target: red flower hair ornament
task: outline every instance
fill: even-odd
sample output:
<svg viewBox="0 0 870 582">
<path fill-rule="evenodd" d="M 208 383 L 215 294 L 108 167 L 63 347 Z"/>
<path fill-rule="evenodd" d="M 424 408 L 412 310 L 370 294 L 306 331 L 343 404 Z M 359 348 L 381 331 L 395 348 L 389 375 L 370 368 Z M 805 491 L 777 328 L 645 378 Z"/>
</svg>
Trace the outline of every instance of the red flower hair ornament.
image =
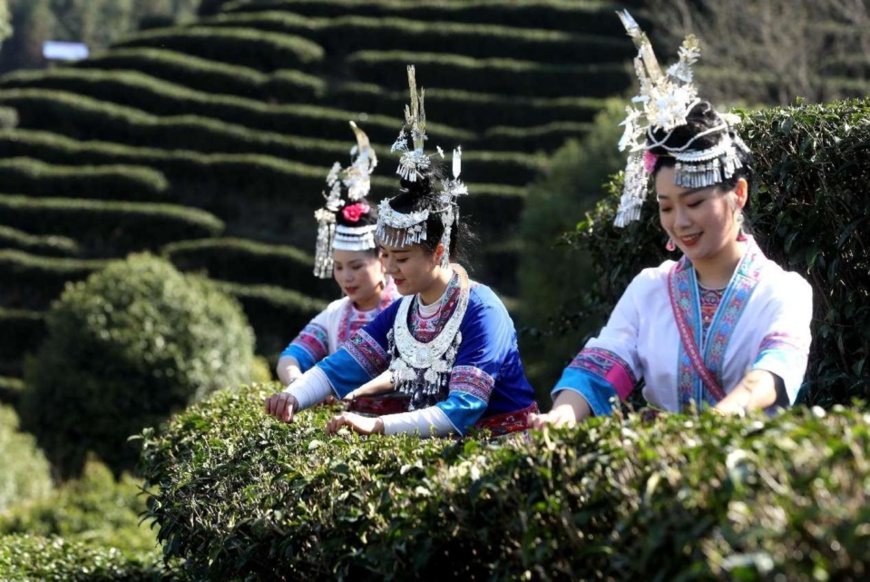
<svg viewBox="0 0 870 582">
<path fill-rule="evenodd" d="M 359 221 L 360 217 L 370 211 L 370 206 L 364 202 L 358 202 L 353 204 L 345 206 L 341 211 L 344 219 L 351 223 L 355 223 Z"/>
</svg>

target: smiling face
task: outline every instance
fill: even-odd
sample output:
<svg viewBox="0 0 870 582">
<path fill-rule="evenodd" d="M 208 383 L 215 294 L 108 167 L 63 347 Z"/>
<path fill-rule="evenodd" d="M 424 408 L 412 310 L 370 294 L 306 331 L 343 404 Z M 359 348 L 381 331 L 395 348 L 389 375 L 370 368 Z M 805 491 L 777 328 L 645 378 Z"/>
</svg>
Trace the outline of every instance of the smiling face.
<svg viewBox="0 0 870 582">
<path fill-rule="evenodd" d="M 720 185 L 703 188 L 685 188 L 674 183 L 674 168 L 665 166 L 659 169 L 655 177 L 655 184 L 659 206 L 659 215 L 662 226 L 674 242 L 693 264 L 718 261 L 722 257 L 740 256 L 740 246 L 737 240 L 739 225 L 735 217 L 735 210 L 746 205 L 747 183 L 741 179 L 733 190 L 723 189 Z"/>
<path fill-rule="evenodd" d="M 370 251 L 357 251 L 335 250 L 333 255 L 334 261 L 333 274 L 335 280 L 357 309 L 365 311 L 375 308 L 380 303 L 380 294 L 384 286 L 384 268 L 381 260 Z"/>
<path fill-rule="evenodd" d="M 441 269 L 439 265 L 440 257 L 438 250 L 434 253 L 429 253 L 419 244 L 403 247 L 397 247 L 381 244 L 382 258 L 387 274 L 392 276 L 397 289 L 402 295 L 410 295 L 416 293 L 424 294 L 436 285 Z"/>
</svg>

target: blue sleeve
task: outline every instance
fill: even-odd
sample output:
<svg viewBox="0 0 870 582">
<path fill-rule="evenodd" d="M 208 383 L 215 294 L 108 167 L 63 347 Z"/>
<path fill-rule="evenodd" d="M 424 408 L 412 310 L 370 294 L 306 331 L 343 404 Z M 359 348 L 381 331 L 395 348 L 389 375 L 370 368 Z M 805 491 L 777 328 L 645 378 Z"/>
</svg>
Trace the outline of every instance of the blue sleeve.
<svg viewBox="0 0 870 582">
<path fill-rule="evenodd" d="M 619 397 L 613 386 L 602 377 L 584 369 L 569 366 L 564 370 L 560 379 L 551 393 L 555 396 L 557 392 L 564 390 L 571 390 L 580 394 L 589 404 L 595 416 L 611 414 L 615 405 L 619 402 Z"/>
<path fill-rule="evenodd" d="M 343 346 L 332 355 L 320 361 L 317 365 L 326 375 L 334 391 L 342 398 L 350 392 L 388 369 L 389 361 L 387 335 L 394 321 L 399 302 L 397 301 L 381 313 L 371 322 L 353 334 Z"/>
<path fill-rule="evenodd" d="M 458 433 L 463 434 L 484 415 L 489 405 L 492 394 L 506 358 L 515 342 L 515 332 L 512 321 L 500 300 L 487 287 L 477 286 L 472 289 L 468 307 L 460 329 L 462 339 L 451 374 L 448 397 L 443 401 L 436 404 L 445 414 Z"/>
<path fill-rule="evenodd" d="M 298 345 L 292 343 L 280 354 L 279 358 L 290 357 L 294 358 L 298 363 L 301 372 L 304 372 L 311 368 L 316 362 L 309 352 Z"/>
</svg>

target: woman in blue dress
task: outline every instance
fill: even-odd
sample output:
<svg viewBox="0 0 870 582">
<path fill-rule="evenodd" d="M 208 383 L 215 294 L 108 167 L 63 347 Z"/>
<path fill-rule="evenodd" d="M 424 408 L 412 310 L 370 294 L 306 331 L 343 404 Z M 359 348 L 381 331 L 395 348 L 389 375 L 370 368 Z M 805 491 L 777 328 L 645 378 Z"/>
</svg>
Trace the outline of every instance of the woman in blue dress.
<svg viewBox="0 0 870 582">
<path fill-rule="evenodd" d="M 459 149 L 453 153 L 453 179 L 443 179 L 438 162 L 424 153 L 425 121 L 422 92 L 417 94 L 413 67 L 408 67 L 412 106 L 406 109 L 406 124 L 392 150 L 402 152 L 399 170 L 401 190 L 397 196 L 380 204 L 376 231 L 388 275 L 392 277 L 402 298 L 383 311 L 374 321 L 358 332 L 337 352 L 318 363 L 284 391 L 266 400 L 266 412 L 288 423 L 296 413 L 334 395 L 342 399 L 369 391 L 367 385 L 389 371 L 392 389 L 407 396 L 408 404 L 406 412 L 371 417 L 347 411 L 334 417 L 327 426 L 328 433 L 346 427 L 363 434 L 417 434 L 422 437 L 464 435 L 476 429 L 498 435 L 527 429 L 527 416 L 538 409 L 519 356 L 514 325 L 503 303 L 489 287 L 472 281 L 462 267 L 454 262 L 468 229 L 459 219 L 458 197 L 468 192 L 459 179 Z"/>
</svg>

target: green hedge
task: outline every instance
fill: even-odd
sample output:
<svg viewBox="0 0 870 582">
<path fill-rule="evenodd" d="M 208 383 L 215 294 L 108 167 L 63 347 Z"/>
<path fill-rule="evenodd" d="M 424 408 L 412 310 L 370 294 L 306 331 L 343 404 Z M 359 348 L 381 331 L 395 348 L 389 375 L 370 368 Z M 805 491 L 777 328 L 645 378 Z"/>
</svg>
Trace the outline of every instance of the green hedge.
<svg viewBox="0 0 870 582">
<path fill-rule="evenodd" d="M 0 129 L 5 129 L 17 127 L 19 120 L 18 113 L 14 108 L 4 107 L 0 107 Z"/>
<path fill-rule="evenodd" d="M 802 400 L 816 404 L 848 403 L 855 397 L 870 397 L 870 258 L 864 233 L 870 217 L 866 186 L 870 176 L 870 158 L 867 154 L 870 141 L 870 99 L 837 102 L 825 105 L 799 105 L 744 113 L 742 133 L 756 158 L 756 174 L 746 213 L 766 255 L 789 270 L 797 271 L 809 281 L 814 290 L 813 339 Z M 575 243 L 592 254 L 600 286 L 593 289 L 590 304 L 576 308 L 580 315 L 608 311 L 635 273 L 662 260 L 664 236 L 656 217 L 655 203 L 651 196 L 644 209 L 644 219 L 623 230 L 611 226 L 621 186 L 614 182 L 609 196 L 578 227 Z"/>
<path fill-rule="evenodd" d="M 267 72 L 285 68 L 309 69 L 323 59 L 323 50 L 320 46 L 306 39 L 292 35 L 271 33 L 249 28 L 215 28 L 203 26 L 191 26 L 149 30 L 131 35 L 115 45 L 122 48 L 133 47 L 160 48 L 179 52 L 206 59 L 225 62 Z"/>
<path fill-rule="evenodd" d="M 146 509 L 145 499 L 142 493 L 140 481 L 125 473 L 117 482 L 108 467 L 92 459 L 86 465 L 81 478 L 63 484 L 49 494 L 25 503 L 20 503 L 0 513 L 0 536 L 16 534 L 29 534 L 47 537 L 60 536 L 68 540 L 80 540 L 120 549 L 129 555 L 149 557 L 155 562 L 160 558 L 161 552 L 149 522 L 141 520 L 140 516 Z"/>
<path fill-rule="evenodd" d="M 23 368 L 21 364 L 26 353 L 31 352 L 36 352 L 45 334 L 44 314 L 37 311 L 14 309 L 5 309 L 0 306 L 0 362 L 16 364 L 14 371 L 19 375 L 23 374 Z M 12 279 L 11 286 L 17 287 L 17 281 Z M 0 254 L 0 266 L 4 258 Z"/>
<path fill-rule="evenodd" d="M 0 225 L 0 248 L 26 251 L 48 256 L 75 256 L 81 251 L 77 242 L 71 238 L 53 235 L 36 236 L 4 225 Z"/>
<path fill-rule="evenodd" d="M 16 309 L 33 310 L 44 310 L 60 294 L 67 282 L 85 278 L 95 271 L 105 266 L 105 260 L 77 259 L 46 257 L 13 250 L 0 250 L 0 280 L 12 282 L 0 287 L 0 305 Z M 29 317 L 23 317 L 18 323 L 27 326 L 36 324 L 27 321 Z"/>
<path fill-rule="evenodd" d="M 33 436 L 19 431 L 19 422 L 17 414 L 13 408 L 0 403 L 0 467 L 4 467 L 0 474 L 0 519 L 12 508 L 20 504 L 47 496 L 52 491 L 52 485 L 48 462 L 37 446 Z M 0 567 L 0 575 L 7 572 Z"/>
<path fill-rule="evenodd" d="M 0 181 L 3 191 L 43 197 L 88 198 L 94 199 L 155 201 L 166 198 L 169 185 L 164 175 L 160 172 L 149 167 L 129 165 L 88 166 L 56 165 L 25 157 L 14 157 L 0 160 Z"/>
<path fill-rule="evenodd" d="M 273 157 L 253 154 L 201 154 L 190 151 L 135 147 L 96 141 L 83 142 L 47 132 L 24 130 L 9 132 L 0 131 L 0 156 L 27 156 L 55 162 L 86 164 L 106 164 L 127 163 L 146 164 L 163 172 L 170 181 L 172 196 L 186 205 L 205 209 L 226 221 L 228 233 L 244 237 L 273 240 L 296 245 L 310 245 L 314 227 L 311 213 L 323 200 L 316 194 L 323 190 L 328 166 L 316 167 L 290 162 Z M 393 191 L 385 188 L 384 193 Z"/>
<path fill-rule="evenodd" d="M 492 127 L 508 125 L 520 128 L 546 125 L 555 119 L 559 119 L 566 123 L 588 123 L 604 105 L 603 99 L 585 97 L 541 98 L 524 97 L 510 92 L 506 94 L 483 93 L 439 87 L 426 81 L 426 114 L 433 119 L 449 119 L 451 125 L 482 133 Z M 329 99 L 337 106 L 350 110 L 392 115 L 407 103 L 407 90 L 390 90 L 374 84 L 348 82 L 339 84 L 330 91 Z M 493 146 L 486 149 L 498 149 Z"/>
<path fill-rule="evenodd" d="M 291 137 L 280 133 L 263 131 L 195 115 L 160 117 L 132 108 L 107 103 L 72 93 L 39 89 L 11 89 L 0 93 L 0 103 L 12 103 L 21 111 L 22 125 L 30 129 L 48 130 L 83 140 L 91 139 L 111 141 L 129 145 L 161 148 L 165 150 L 180 149 L 209 153 L 258 153 L 301 162 L 316 163 L 324 159 L 342 159 L 348 157 L 347 141 L 330 141 L 314 138 Z"/>
<path fill-rule="evenodd" d="M 20 410 L 23 427 L 34 434 L 60 479 L 79 477 L 88 453 L 93 452 L 119 476 L 134 465 L 139 450 L 126 437 L 166 420 L 171 414 L 221 388 L 235 386 L 252 377 L 254 337 L 238 303 L 205 278 L 181 274 L 167 262 L 145 253 L 109 263 L 106 268 L 83 281 L 68 286 L 46 315 L 46 338 L 37 354 L 25 364 L 26 389 L 22 395 Z"/>
<path fill-rule="evenodd" d="M 559 149 L 568 139 L 579 139 L 586 135 L 592 124 L 585 122 L 553 122 L 539 126 L 529 127 L 504 126 L 502 125 L 490 127 L 484 134 L 480 142 L 489 149 L 523 151 L 553 151 Z"/>
<path fill-rule="evenodd" d="M 273 245 L 237 238 L 224 238 L 176 242 L 163 247 L 160 253 L 182 271 L 205 270 L 211 278 L 245 284 L 256 284 L 276 286 L 297 291 L 307 296 L 327 297 L 340 291 L 331 280 L 323 280 L 313 276 L 313 257 L 297 248 L 284 245 Z M 314 237 L 314 227 L 308 229 Z"/>
<path fill-rule="evenodd" d="M 133 71 L 106 71 L 79 69 L 56 69 L 51 71 L 30 71 L 12 74 L 0 79 L 0 86 L 9 89 L 51 89 L 72 93 L 94 100 L 84 102 L 88 109 L 100 109 L 100 102 L 107 102 L 140 110 L 124 112 L 131 124 L 146 124 L 146 119 L 137 114 L 141 111 L 160 116 L 170 116 L 174 119 L 184 115 L 193 115 L 242 126 L 247 129 L 281 133 L 291 136 L 305 136 L 342 141 L 349 141 L 348 121 L 355 120 L 364 126 L 372 141 L 378 143 L 392 143 L 402 119 L 380 115 L 366 115 L 312 105 L 274 105 L 267 102 L 268 96 L 258 100 L 233 96 L 212 94 L 164 81 Z M 472 141 L 476 137 L 474 133 L 433 123 L 431 130 L 446 139 Z M 270 92 L 277 92 L 276 86 L 286 83 L 292 87 L 297 81 L 290 71 L 279 71 L 269 80 Z M 103 107 L 107 115 L 118 114 L 118 109 Z M 50 128 L 44 121 L 40 126 Z M 28 120 L 32 128 L 32 115 Z"/>
<path fill-rule="evenodd" d="M 274 10 L 286 10 L 310 16 L 333 17 L 353 13 L 360 16 L 381 17 L 395 16 L 423 22 L 436 21 L 451 21 L 482 24 L 497 24 L 522 28 L 561 30 L 577 33 L 619 35 L 625 33 L 618 23 L 614 24 L 612 10 L 616 8 L 612 2 L 593 0 L 513 0 L 509 3 L 499 0 L 468 0 L 461 2 L 409 2 L 401 0 L 294 0 L 238 0 L 234 2 L 227 2 L 223 8 L 224 12 L 258 12 Z"/>
<path fill-rule="evenodd" d="M 259 98 L 263 97 L 262 86 L 268 80 L 269 75 L 250 68 L 196 57 L 182 53 L 158 48 L 115 48 L 99 53 L 73 65 L 76 69 L 136 71 L 162 80 L 214 94 L 228 94 Z M 314 97 L 314 92 L 305 96 Z"/>
<path fill-rule="evenodd" d="M 529 440 L 461 441 L 399 437 L 362 438 L 347 434 L 324 438 L 323 427 L 333 409 L 321 408 L 303 412 L 292 426 L 265 417 L 262 401 L 277 385 L 220 393 L 178 416 L 161 438 L 145 431 L 142 467 L 150 489 L 149 515 L 158 521 L 158 535 L 170 555 L 185 558 L 193 574 L 206 577 L 268 579 L 272 578 L 419 579 L 436 570 L 447 578 L 502 580 L 531 579 L 648 579 L 653 571 L 657 579 L 772 579 L 804 580 L 860 578 L 870 562 L 865 483 L 870 476 L 870 421 L 864 412 L 840 409 L 830 413 L 802 408 L 773 417 L 760 414 L 748 419 L 668 414 L 649 424 L 634 416 L 597 418 L 574 430 L 534 432 Z"/>
<path fill-rule="evenodd" d="M 425 85 L 488 93 L 498 93 L 532 97 L 556 97 L 581 94 L 590 97 L 605 97 L 620 92 L 628 83 L 628 69 L 622 64 L 599 63 L 582 65 L 542 64 L 529 61 L 498 58 L 476 59 L 454 54 L 364 50 L 351 54 L 346 61 L 356 76 L 394 90 L 400 89 L 402 82 L 401 72 L 406 64 L 412 63 L 425 72 Z"/>
<path fill-rule="evenodd" d="M 224 224 L 210 213 L 201 210 L 177 205 L 53 198 L 36 199 L 22 196 L 0 195 L 0 214 L 4 223 L 14 228 L 40 234 L 57 234 L 75 237 L 82 246 L 83 252 L 92 256 L 118 256 L 134 250 L 155 249 L 177 240 L 216 236 L 224 230 Z"/>
<path fill-rule="evenodd" d="M 137 557 L 129 557 L 117 549 L 83 541 L 67 540 L 57 537 L 46 538 L 32 535 L 9 535 L 0 537 L 0 570 L 12 580 L 51 582 L 158 582 L 164 579 L 166 572 L 158 560 L 143 560 Z"/>
<path fill-rule="evenodd" d="M 327 301 L 306 296 L 294 290 L 266 285 L 248 285 L 225 281 L 216 281 L 220 289 L 236 298 L 241 304 L 248 319 L 255 331 L 257 342 L 257 353 L 265 356 L 272 357 L 281 352 L 306 324 L 326 307 Z"/>
<path fill-rule="evenodd" d="M 581 35 L 555 30 L 546 30 L 489 24 L 424 20 L 379 16 L 342 15 L 329 18 L 309 18 L 290 12 L 276 11 L 224 13 L 201 22 L 214 27 L 231 27 L 236 26 L 299 35 L 315 41 L 333 58 L 354 52 L 364 47 L 417 52 L 440 52 L 454 46 L 462 46 L 462 54 L 472 57 L 493 57 L 510 58 L 521 54 L 524 59 L 542 62 L 592 63 L 606 61 L 625 61 L 633 56 L 633 49 L 617 36 Z"/>
</svg>

